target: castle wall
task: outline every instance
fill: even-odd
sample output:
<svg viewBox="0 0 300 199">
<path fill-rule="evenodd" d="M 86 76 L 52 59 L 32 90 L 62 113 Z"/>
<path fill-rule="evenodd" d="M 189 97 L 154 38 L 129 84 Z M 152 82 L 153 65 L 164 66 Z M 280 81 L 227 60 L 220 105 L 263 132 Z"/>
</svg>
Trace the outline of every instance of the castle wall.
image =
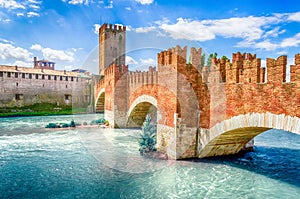
<svg viewBox="0 0 300 199">
<path fill-rule="evenodd" d="M 282 114 L 300 117 L 300 79 L 298 75 L 300 68 L 299 54 L 295 56 L 295 65 L 291 66 L 291 82 L 286 82 L 286 72 L 287 56 L 281 56 L 276 59 L 267 58 L 267 68 L 261 68 L 259 59 L 254 55 L 236 53 L 238 54 L 233 54 L 232 63 L 226 63 L 226 82 L 220 82 L 219 85 L 223 85 L 224 89 L 220 96 L 225 99 L 222 105 L 225 109 L 226 113 L 223 119 L 228 119 L 234 116 L 249 113 L 262 113 L 269 112 L 275 114 Z M 215 121 L 211 120 L 210 128 L 220 121 Z M 212 112 L 218 112 L 221 108 L 216 106 Z M 264 78 L 266 70 L 268 75 L 266 81 Z M 209 96 L 213 96 L 212 92 Z M 212 84 L 211 81 L 208 85 Z"/>
<path fill-rule="evenodd" d="M 91 90 L 90 83 L 88 78 L 82 78 L 70 72 L 61 71 L 33 69 L 10 66 L 0 66 L 0 107 L 7 107 L 31 105 L 37 103 L 74 104 L 80 106 L 91 104 Z"/>
</svg>

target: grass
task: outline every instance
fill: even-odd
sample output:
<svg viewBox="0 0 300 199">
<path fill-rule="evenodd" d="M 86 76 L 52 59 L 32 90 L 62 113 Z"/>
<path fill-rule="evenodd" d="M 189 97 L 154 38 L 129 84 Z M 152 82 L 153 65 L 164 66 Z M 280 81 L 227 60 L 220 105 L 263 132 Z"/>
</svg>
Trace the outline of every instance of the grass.
<svg viewBox="0 0 300 199">
<path fill-rule="evenodd" d="M 59 115 L 70 115 L 76 113 L 86 113 L 86 108 L 72 108 L 72 105 L 65 105 L 57 106 L 56 104 L 46 103 L 38 103 L 33 105 L 27 106 L 18 107 L 0 108 L 0 117 L 7 117 L 28 116 L 38 116 Z"/>
</svg>

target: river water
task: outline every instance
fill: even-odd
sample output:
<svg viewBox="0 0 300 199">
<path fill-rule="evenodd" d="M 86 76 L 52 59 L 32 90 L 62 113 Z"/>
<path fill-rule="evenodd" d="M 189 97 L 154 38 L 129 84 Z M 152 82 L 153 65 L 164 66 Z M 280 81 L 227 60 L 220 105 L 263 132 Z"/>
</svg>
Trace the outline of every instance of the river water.
<svg viewBox="0 0 300 199">
<path fill-rule="evenodd" d="M 55 130 L 45 129 L 44 126 L 50 122 L 69 122 L 73 119 L 78 122 L 89 121 L 99 118 L 99 115 L 83 115 L 77 116 L 18 117 L 14 118 L 0 118 L 0 198 L 150 198 L 275 198 L 300 199 L 300 135 L 277 130 L 272 130 L 255 137 L 255 151 L 239 156 L 186 161 L 158 160 L 143 157 L 139 155 L 137 140 L 138 130 L 121 130 L 93 128 L 69 130 Z"/>
</svg>

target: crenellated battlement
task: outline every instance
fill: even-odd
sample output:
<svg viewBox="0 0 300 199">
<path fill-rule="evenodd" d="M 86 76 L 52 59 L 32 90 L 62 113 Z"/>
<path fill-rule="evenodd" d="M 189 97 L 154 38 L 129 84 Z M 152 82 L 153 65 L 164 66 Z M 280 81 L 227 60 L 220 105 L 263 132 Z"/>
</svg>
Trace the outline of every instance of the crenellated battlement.
<svg viewBox="0 0 300 199">
<path fill-rule="evenodd" d="M 126 30 L 126 26 L 113 24 L 108 24 L 107 23 L 103 24 L 99 29 L 99 32 L 109 31 L 116 32 L 125 32 Z"/>
<path fill-rule="evenodd" d="M 300 81 L 300 54 L 296 54 L 295 57 L 295 65 L 291 65 L 290 68 L 290 78 L 291 82 Z"/>
<path fill-rule="evenodd" d="M 129 84 L 143 84 L 141 85 L 148 84 L 156 84 L 158 79 L 158 71 L 156 71 L 156 67 L 149 67 L 149 70 L 147 71 L 132 71 L 128 72 L 128 78 Z"/>
<path fill-rule="evenodd" d="M 186 63 L 187 47 L 181 48 L 180 46 L 176 46 L 176 47 L 168 49 L 168 50 L 163 51 L 159 53 L 158 54 L 158 66 L 159 66 L 158 70 L 160 71 L 160 67 L 163 66 L 167 66 L 180 64 L 184 64 Z"/>
<path fill-rule="evenodd" d="M 256 54 L 247 53 L 243 53 L 243 54 L 239 52 L 235 53 L 232 53 L 232 62 L 238 61 L 242 61 L 247 60 L 252 61 L 252 60 L 256 59 Z"/>
<path fill-rule="evenodd" d="M 160 67 L 167 67 L 172 65 L 173 69 L 185 68 L 187 64 L 187 45 L 182 48 L 179 46 L 175 46 L 177 47 L 170 48 L 157 54 L 158 64 L 158 71 L 160 71 L 163 69 Z M 201 60 L 202 48 L 197 49 L 193 47 L 190 50 L 190 55 L 189 64 L 193 65 L 198 71 L 201 71 L 203 66 L 201 66 Z"/>
<path fill-rule="evenodd" d="M 119 78 L 124 74 L 128 72 L 128 65 L 119 65 L 113 64 L 111 65 L 105 69 L 104 74 L 105 78 L 109 78 L 114 77 L 118 79 Z"/>
</svg>

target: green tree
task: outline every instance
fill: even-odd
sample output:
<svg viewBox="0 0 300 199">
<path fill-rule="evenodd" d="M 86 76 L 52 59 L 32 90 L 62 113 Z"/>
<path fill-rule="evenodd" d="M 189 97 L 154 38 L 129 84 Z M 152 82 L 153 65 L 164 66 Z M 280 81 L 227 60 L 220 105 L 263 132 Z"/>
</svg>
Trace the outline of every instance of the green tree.
<svg viewBox="0 0 300 199">
<path fill-rule="evenodd" d="M 224 54 L 221 59 L 228 60 L 229 60 Z"/>
<path fill-rule="evenodd" d="M 207 65 L 210 69 L 211 63 L 212 65 L 212 60 L 213 58 L 217 58 L 217 53 L 215 52 L 216 53 L 211 53 L 208 58 L 207 61 Z"/>
<path fill-rule="evenodd" d="M 205 64 L 205 56 L 207 55 L 203 54 L 201 57 L 201 66 L 204 66 Z"/>
<path fill-rule="evenodd" d="M 139 138 L 139 144 L 140 148 L 139 150 L 141 154 L 148 153 L 146 152 L 156 151 L 156 126 L 152 123 L 151 122 L 151 116 L 148 114 L 146 117 L 142 127 L 142 131 Z"/>
</svg>

